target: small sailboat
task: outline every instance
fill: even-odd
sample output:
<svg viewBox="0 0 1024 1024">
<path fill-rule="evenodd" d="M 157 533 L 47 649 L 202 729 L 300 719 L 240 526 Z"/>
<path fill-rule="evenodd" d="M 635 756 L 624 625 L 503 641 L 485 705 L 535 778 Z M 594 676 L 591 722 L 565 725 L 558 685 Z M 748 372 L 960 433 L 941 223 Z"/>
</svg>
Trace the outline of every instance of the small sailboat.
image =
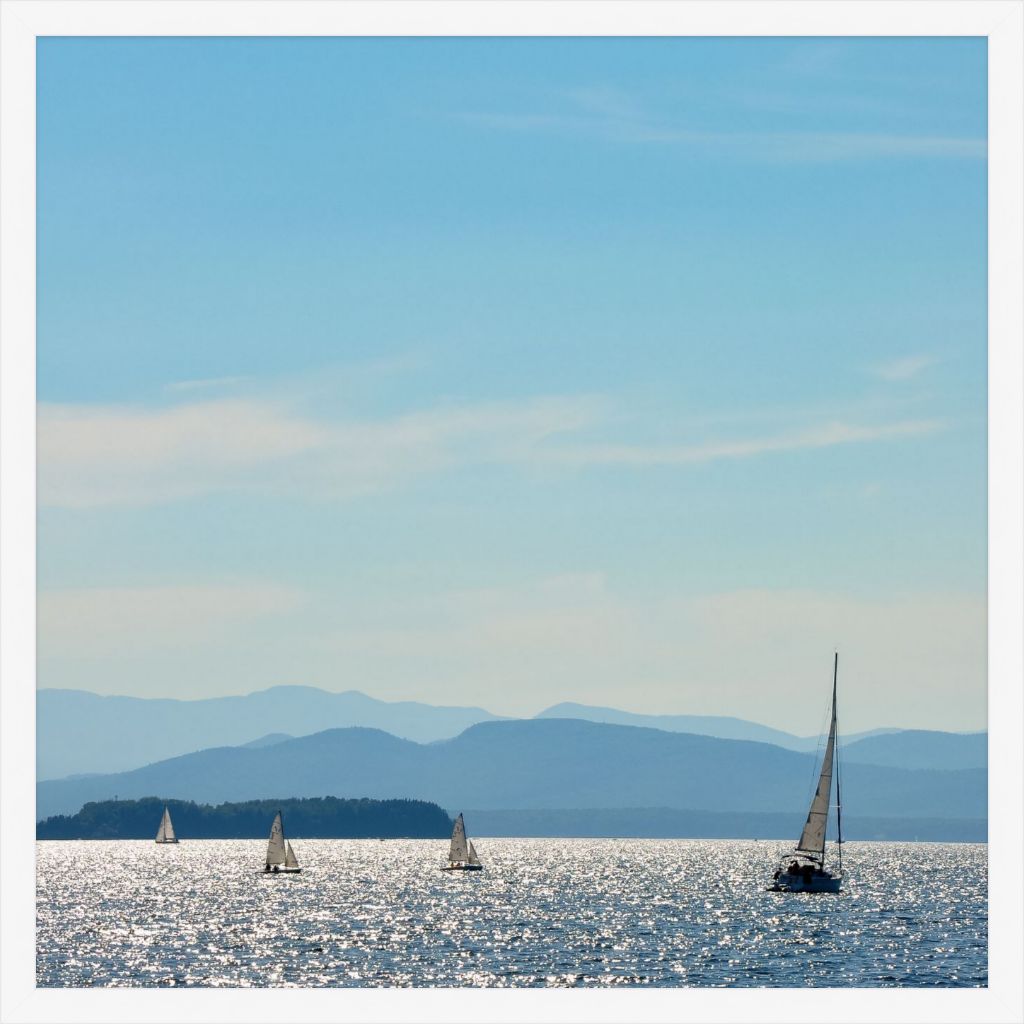
<svg viewBox="0 0 1024 1024">
<path fill-rule="evenodd" d="M 460 813 L 455 822 L 451 839 L 448 862 L 449 863 L 441 868 L 446 871 L 458 870 L 475 871 L 483 870 L 483 866 L 480 861 L 472 841 L 467 839 L 462 812 Z"/>
<path fill-rule="evenodd" d="M 168 807 L 165 803 L 163 814 L 155 840 L 156 844 L 177 844 L 179 841 L 175 835 Z"/>
<path fill-rule="evenodd" d="M 285 838 L 281 810 L 276 813 L 272 824 L 268 844 L 265 867 L 262 874 L 275 873 L 296 874 L 302 872 L 291 845 Z"/>
<path fill-rule="evenodd" d="M 799 840 L 793 854 L 786 856 L 774 875 L 770 891 L 789 892 L 816 892 L 839 893 L 842 881 L 842 849 L 840 784 L 838 765 L 836 692 L 838 656 L 835 652 L 831 720 L 828 738 L 816 790 Z M 838 864 L 834 871 L 825 868 L 826 835 L 833 776 L 836 784 L 837 838 Z"/>
</svg>

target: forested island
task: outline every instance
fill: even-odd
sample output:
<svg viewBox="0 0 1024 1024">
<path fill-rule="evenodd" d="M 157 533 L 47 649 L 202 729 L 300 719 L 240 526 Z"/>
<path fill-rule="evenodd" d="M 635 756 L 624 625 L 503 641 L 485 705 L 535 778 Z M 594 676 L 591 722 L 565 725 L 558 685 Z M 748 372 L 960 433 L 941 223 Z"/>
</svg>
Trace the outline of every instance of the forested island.
<svg viewBox="0 0 1024 1024">
<path fill-rule="evenodd" d="M 37 840 L 106 839 L 154 839 L 165 805 L 169 808 L 177 837 L 184 841 L 191 839 L 266 838 L 275 812 L 283 812 L 288 835 L 293 838 L 448 838 L 454 823 L 438 804 L 412 799 L 348 799 L 327 797 L 256 800 L 211 806 L 188 801 L 148 797 L 135 800 L 110 800 L 86 803 L 75 815 L 55 815 L 37 823 Z"/>
</svg>

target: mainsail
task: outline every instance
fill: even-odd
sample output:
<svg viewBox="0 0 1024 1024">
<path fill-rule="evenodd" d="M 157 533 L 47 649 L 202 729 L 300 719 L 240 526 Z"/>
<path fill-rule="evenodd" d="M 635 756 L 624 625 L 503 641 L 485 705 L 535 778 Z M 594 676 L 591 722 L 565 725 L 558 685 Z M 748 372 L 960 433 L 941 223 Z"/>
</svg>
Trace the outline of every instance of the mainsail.
<svg viewBox="0 0 1024 1024">
<path fill-rule="evenodd" d="M 468 861 L 469 854 L 468 850 L 463 818 L 461 812 L 455 822 L 452 835 L 449 856 L 449 862 L 454 863 L 464 863 Z"/>
<path fill-rule="evenodd" d="M 824 859 L 827 820 L 828 816 L 832 783 L 837 722 L 836 709 L 836 683 L 834 677 L 830 729 L 817 788 L 796 850 L 820 859 Z"/>
<path fill-rule="evenodd" d="M 298 868 L 299 866 L 297 859 L 291 846 L 290 841 L 286 841 L 286 855 L 284 865 L 287 868 Z"/>
<path fill-rule="evenodd" d="M 156 842 L 173 843 L 176 839 L 168 808 L 166 804 L 156 838 Z"/>
<path fill-rule="evenodd" d="M 271 866 L 284 864 L 286 859 L 286 850 L 283 829 L 281 812 L 278 811 L 273 821 L 269 838 L 266 864 Z"/>
</svg>

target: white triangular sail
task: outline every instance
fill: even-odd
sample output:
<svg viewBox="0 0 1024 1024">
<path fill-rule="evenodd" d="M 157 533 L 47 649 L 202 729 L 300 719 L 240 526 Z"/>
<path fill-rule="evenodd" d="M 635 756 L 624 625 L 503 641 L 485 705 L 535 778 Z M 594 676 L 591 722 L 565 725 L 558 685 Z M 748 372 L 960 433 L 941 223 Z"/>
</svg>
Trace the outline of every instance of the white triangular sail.
<svg viewBox="0 0 1024 1024">
<path fill-rule="evenodd" d="M 471 840 L 468 843 L 468 863 L 472 865 L 478 865 L 481 863 L 474 846 Z"/>
<path fill-rule="evenodd" d="M 455 822 L 452 835 L 449 856 L 449 862 L 454 863 L 464 863 L 468 861 L 468 850 L 463 818 L 461 812 Z"/>
<path fill-rule="evenodd" d="M 297 859 L 291 846 L 290 841 L 286 841 L 286 855 L 284 865 L 287 868 L 298 868 L 299 866 Z"/>
<path fill-rule="evenodd" d="M 266 864 L 270 866 L 281 865 L 285 863 L 286 857 L 286 851 L 281 812 L 279 811 L 275 816 L 272 825 L 268 844 Z"/>
<path fill-rule="evenodd" d="M 163 843 L 171 843 L 176 842 L 176 839 L 168 808 L 166 804 L 156 838 L 156 842 Z"/>
<path fill-rule="evenodd" d="M 797 851 L 819 858 L 823 858 L 825 847 L 827 821 L 831 794 L 837 721 L 836 716 L 836 699 L 834 682 L 830 730 L 817 787 L 804 827 L 797 846 Z"/>
</svg>

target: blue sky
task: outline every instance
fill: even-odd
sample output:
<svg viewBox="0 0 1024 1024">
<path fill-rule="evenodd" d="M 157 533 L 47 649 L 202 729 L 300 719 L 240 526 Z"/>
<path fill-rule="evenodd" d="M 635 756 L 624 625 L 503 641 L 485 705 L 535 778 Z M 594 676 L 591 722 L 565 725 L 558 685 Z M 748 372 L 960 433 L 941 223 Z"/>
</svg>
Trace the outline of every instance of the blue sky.
<svg viewBox="0 0 1024 1024">
<path fill-rule="evenodd" d="M 39 685 L 191 698 L 294 682 L 522 714 L 565 699 L 651 711 L 735 714 L 800 732 L 817 729 L 834 645 L 842 651 L 847 729 L 891 725 L 968 729 L 985 727 L 986 331 L 986 56 L 984 39 L 41 39 L 38 52 Z"/>
</svg>

